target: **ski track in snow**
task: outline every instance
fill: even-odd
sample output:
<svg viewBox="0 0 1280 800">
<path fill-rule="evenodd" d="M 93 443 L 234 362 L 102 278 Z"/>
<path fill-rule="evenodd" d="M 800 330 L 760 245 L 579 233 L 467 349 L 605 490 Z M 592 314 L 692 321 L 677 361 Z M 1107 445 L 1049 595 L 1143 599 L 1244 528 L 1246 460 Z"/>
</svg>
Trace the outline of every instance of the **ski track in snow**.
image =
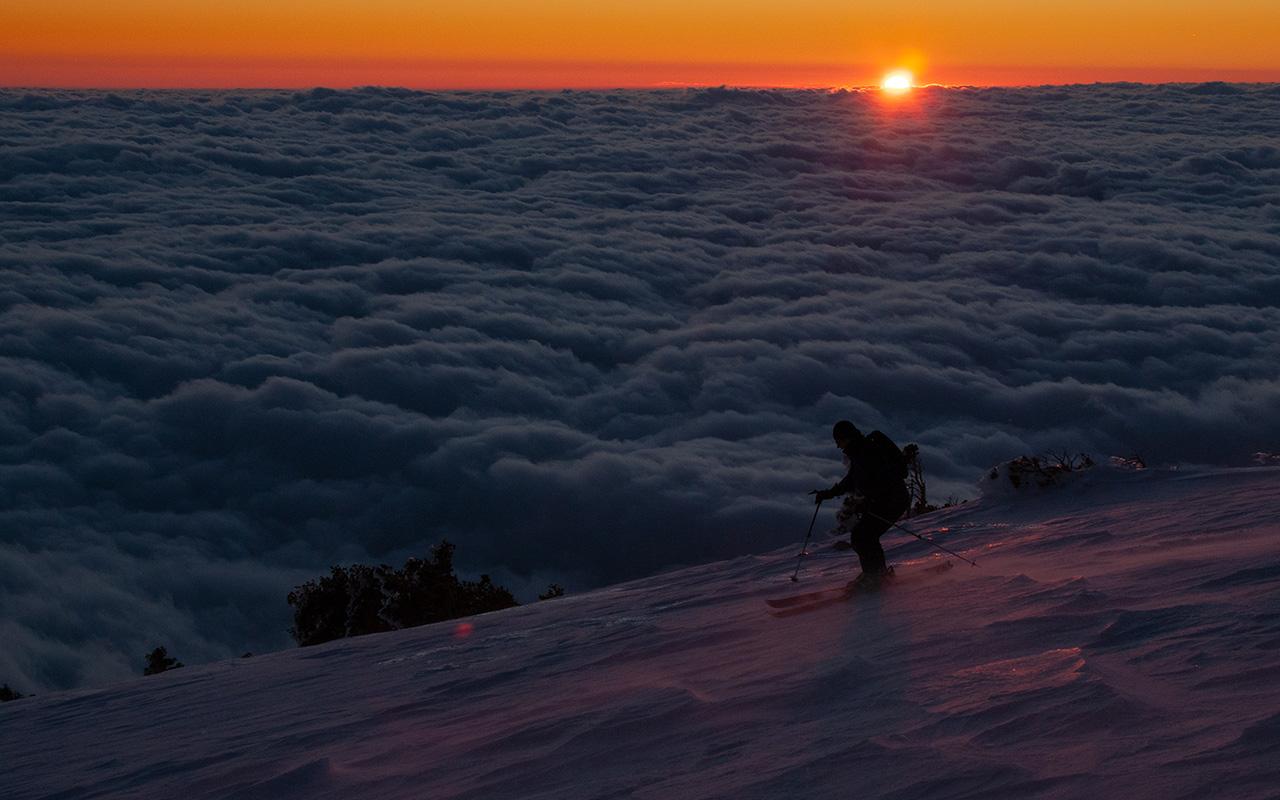
<svg viewBox="0 0 1280 800">
<path fill-rule="evenodd" d="M 914 529 L 978 561 L 922 582 L 783 620 L 769 618 L 764 598 L 844 583 L 854 571 L 850 558 L 807 558 L 794 585 L 795 548 L 703 566 L 471 619 L 472 629 L 450 623 L 186 669 L 107 687 L 27 698 L 0 707 L 0 732 L 9 754 L 3 795 L 8 799 L 113 797 L 256 798 L 882 798 L 1275 797 L 1280 771 L 1280 693 L 1275 692 L 1280 622 L 1280 469 L 1128 473 L 1097 467 L 1068 487 L 984 500 L 907 522 Z M 914 538 L 889 534 L 889 558 L 900 565 L 939 560 Z"/>
</svg>

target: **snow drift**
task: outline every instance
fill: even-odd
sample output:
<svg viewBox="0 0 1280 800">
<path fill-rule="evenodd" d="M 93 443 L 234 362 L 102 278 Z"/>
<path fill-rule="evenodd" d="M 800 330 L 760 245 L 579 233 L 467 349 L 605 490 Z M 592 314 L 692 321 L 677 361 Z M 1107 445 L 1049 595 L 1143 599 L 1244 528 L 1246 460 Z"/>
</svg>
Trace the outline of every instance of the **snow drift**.
<svg viewBox="0 0 1280 800">
<path fill-rule="evenodd" d="M 770 618 L 764 598 L 842 583 L 852 576 L 854 560 L 818 542 L 801 563 L 799 585 L 789 582 L 799 545 L 470 619 L 181 670 L 108 687 L 27 697 L 0 707 L 0 737 L 8 746 L 5 797 L 364 798 L 882 798 L 1275 797 L 1280 774 L 1280 693 L 1275 692 L 1280 627 L 1280 469 L 1132 472 L 1098 466 L 1064 486 L 989 494 L 979 501 L 910 521 L 910 526 L 981 564 L 786 619 Z M 891 531 L 889 556 L 904 569 L 941 560 L 916 539 Z"/>
</svg>

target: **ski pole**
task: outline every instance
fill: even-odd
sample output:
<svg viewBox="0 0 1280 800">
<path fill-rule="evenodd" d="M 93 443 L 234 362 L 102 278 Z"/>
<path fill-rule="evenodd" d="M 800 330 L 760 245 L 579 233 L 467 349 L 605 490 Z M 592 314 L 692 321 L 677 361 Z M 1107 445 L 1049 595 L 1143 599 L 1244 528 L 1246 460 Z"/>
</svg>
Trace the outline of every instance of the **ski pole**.
<svg viewBox="0 0 1280 800">
<path fill-rule="evenodd" d="M 873 513 L 864 512 L 877 519 L 901 530 L 925 542 L 935 548 L 958 558 L 976 567 L 977 563 L 948 549 L 917 533 L 905 528 L 897 523 Z"/>
<path fill-rule="evenodd" d="M 798 582 L 798 572 L 801 560 L 805 554 L 807 549 L 807 544 L 810 538 L 822 501 L 818 500 L 816 504 L 815 511 L 803 545 L 797 559 L 797 563 L 795 571 L 791 577 L 792 582 Z"/>
</svg>

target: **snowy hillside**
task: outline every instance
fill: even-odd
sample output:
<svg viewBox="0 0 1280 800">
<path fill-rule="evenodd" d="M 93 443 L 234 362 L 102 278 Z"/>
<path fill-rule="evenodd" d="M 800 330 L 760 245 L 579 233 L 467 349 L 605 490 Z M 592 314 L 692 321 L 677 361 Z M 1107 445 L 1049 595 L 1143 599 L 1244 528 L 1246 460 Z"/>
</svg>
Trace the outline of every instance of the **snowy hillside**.
<svg viewBox="0 0 1280 800">
<path fill-rule="evenodd" d="M 996 496 L 908 523 L 981 564 L 958 563 L 949 573 L 781 620 L 767 614 L 766 598 L 842 583 L 854 574 L 853 560 L 818 542 L 791 583 L 799 543 L 778 552 L 717 563 L 453 623 L 185 669 L 113 686 L 30 697 L 0 706 L 0 737 L 7 751 L 4 798 L 536 798 L 1275 798 L 1280 788 L 1280 469 L 1128 472 L 1098 467 L 1064 488 Z M 901 571 L 941 559 L 900 531 L 884 539 Z"/>
</svg>

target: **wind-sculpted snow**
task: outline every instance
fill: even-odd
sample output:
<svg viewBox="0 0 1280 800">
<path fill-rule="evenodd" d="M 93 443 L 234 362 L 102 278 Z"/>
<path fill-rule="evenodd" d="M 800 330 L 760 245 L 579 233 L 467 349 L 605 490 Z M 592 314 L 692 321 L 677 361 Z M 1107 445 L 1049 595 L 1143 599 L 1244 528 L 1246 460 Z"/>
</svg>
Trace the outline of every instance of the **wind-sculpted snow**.
<svg viewBox="0 0 1280 800">
<path fill-rule="evenodd" d="M 1122 472 L 1100 466 L 1069 486 L 982 500 L 910 521 L 916 531 L 979 562 L 851 600 L 780 620 L 769 616 L 765 598 L 842 584 L 855 572 L 851 557 L 815 546 L 791 583 L 799 540 L 779 549 L 453 622 L 179 670 L 115 685 L 19 699 L 0 708 L 0 738 L 15 743 L 4 786 L 11 800 L 72 796 L 228 798 L 564 798 L 948 798 L 1210 797 L 1244 800 L 1273 799 L 1280 774 L 1280 696 L 1274 691 L 1275 653 L 1280 641 L 1280 469 Z M 913 537 L 895 535 L 887 552 L 904 574 L 943 559 Z M 1084 548 L 1077 543 L 1102 529 L 1111 536 Z"/>
<path fill-rule="evenodd" d="M 92 684 L 141 670 L 141 656 L 161 642 L 188 664 L 287 646 L 287 590 L 337 564 L 399 562 L 446 538 L 457 543 L 460 571 L 489 574 L 527 601 L 553 581 L 573 591 L 775 547 L 808 524 L 807 492 L 840 476 L 828 426 L 840 417 L 920 445 L 933 500 L 965 495 L 986 468 L 1020 455 L 1065 448 L 1104 457 L 1139 452 L 1150 462 L 1246 463 L 1254 451 L 1280 449 L 1280 149 L 1280 88 L 1212 84 L 923 90 L 889 103 L 877 93 L 706 90 L 598 93 L 232 92 L 0 92 L 0 620 L 0 679 L 23 690 Z"/>
</svg>

